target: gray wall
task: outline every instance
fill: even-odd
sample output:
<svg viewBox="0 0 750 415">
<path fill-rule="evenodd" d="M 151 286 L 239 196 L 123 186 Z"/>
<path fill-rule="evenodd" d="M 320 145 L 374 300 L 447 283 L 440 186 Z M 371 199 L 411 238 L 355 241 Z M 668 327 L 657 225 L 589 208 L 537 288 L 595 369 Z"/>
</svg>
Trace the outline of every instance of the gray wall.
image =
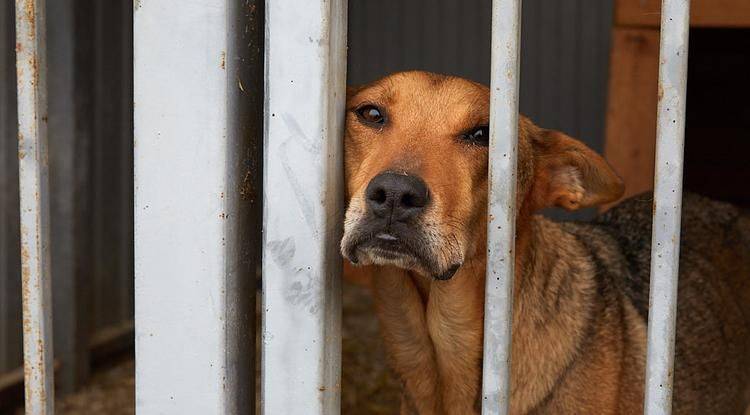
<svg viewBox="0 0 750 415">
<path fill-rule="evenodd" d="M 543 127 L 558 129 L 581 139 L 598 151 L 603 148 L 605 109 L 610 31 L 612 16 L 612 0 L 524 0 L 522 30 L 521 111 Z M 362 84 L 396 71 L 418 69 L 461 76 L 486 84 L 489 80 L 490 15 L 491 0 L 380 0 L 350 0 L 349 8 L 349 84 Z"/>
<path fill-rule="evenodd" d="M 105 333 L 116 333 L 132 324 L 133 306 L 132 197 L 132 1 L 103 2 L 94 0 L 56 0 L 47 2 L 49 114 L 49 160 L 51 199 L 51 255 L 56 357 L 62 364 L 57 380 L 65 391 L 86 379 L 90 365 L 89 348 Z M 12 1 L 0 2 L 0 151 L 0 374 L 18 368 L 22 362 L 17 154 L 15 98 L 14 13 Z"/>
<path fill-rule="evenodd" d="M 0 373 L 15 368 L 20 364 L 22 355 L 21 330 L 20 247 L 17 144 L 16 135 L 16 99 L 13 2 L 3 1 L 0 5 L 0 57 Z"/>
</svg>

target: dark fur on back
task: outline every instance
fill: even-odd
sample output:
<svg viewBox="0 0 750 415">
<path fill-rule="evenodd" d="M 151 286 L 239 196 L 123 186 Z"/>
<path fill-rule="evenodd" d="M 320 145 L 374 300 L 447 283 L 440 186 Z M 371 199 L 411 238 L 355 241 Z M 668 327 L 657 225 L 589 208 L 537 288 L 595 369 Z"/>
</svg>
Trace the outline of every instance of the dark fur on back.
<svg viewBox="0 0 750 415">
<path fill-rule="evenodd" d="M 692 194 L 685 194 L 683 201 L 680 256 L 680 278 L 678 288 L 678 301 L 675 376 L 674 412 L 678 414 L 742 414 L 748 403 L 746 386 L 750 377 L 750 216 L 736 207 Z M 648 320 L 652 194 L 643 194 L 627 200 L 600 216 L 591 223 L 567 223 L 562 226 L 576 236 L 589 251 L 597 267 L 598 287 L 614 287 L 635 306 L 644 321 Z M 615 295 L 610 288 L 604 296 Z"/>
</svg>

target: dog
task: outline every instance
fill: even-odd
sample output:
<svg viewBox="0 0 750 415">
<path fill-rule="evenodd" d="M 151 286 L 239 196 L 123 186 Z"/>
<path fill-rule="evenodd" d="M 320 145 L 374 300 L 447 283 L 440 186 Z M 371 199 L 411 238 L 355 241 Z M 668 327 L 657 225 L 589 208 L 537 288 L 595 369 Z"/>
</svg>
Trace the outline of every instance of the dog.
<svg viewBox="0 0 750 415">
<path fill-rule="evenodd" d="M 347 90 L 344 156 L 347 202 L 341 252 L 352 265 L 345 265 L 345 274 L 369 281 L 389 360 L 404 388 L 400 414 L 472 414 L 480 411 L 488 188 L 489 88 L 456 77 L 414 71 L 394 74 L 365 86 Z M 523 116 L 519 119 L 510 406 L 512 414 L 641 414 L 644 398 L 652 197 L 644 194 L 623 202 L 588 223 L 557 223 L 537 214 L 542 208 L 559 207 L 572 210 L 617 202 L 625 186 L 605 160 L 580 142 L 560 132 L 542 129 Z M 683 203 L 673 411 L 677 414 L 742 414 L 748 408 L 750 376 L 750 216 L 733 206 L 686 193 Z"/>
</svg>

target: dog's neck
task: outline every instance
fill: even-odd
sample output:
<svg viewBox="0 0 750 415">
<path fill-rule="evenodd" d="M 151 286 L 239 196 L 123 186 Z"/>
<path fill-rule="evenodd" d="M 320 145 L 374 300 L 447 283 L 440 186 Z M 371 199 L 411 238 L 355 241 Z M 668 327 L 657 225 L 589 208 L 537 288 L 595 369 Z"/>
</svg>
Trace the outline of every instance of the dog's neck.
<svg viewBox="0 0 750 415">
<path fill-rule="evenodd" d="M 585 327 L 593 310 L 585 310 L 595 292 L 593 270 L 585 259 L 585 252 L 579 242 L 559 225 L 540 216 L 528 215 L 517 228 L 513 318 L 512 383 L 512 413 L 524 413 L 531 410 L 551 392 L 550 388 L 564 372 L 569 358 L 586 336 Z M 425 312 L 435 348 L 439 350 L 446 347 L 443 343 L 460 344 L 464 355 L 479 358 L 481 351 L 486 263 L 485 249 L 479 249 L 480 254 L 469 260 L 450 281 L 430 281 L 418 275 L 411 275 L 425 300 Z"/>
</svg>

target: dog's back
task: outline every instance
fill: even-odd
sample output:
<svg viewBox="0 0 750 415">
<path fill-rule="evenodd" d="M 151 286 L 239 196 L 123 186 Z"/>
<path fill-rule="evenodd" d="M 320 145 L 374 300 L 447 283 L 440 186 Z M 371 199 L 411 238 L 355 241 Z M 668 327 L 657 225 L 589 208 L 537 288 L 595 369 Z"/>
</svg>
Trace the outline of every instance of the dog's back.
<svg viewBox="0 0 750 415">
<path fill-rule="evenodd" d="M 683 199 L 675 365 L 674 413 L 699 414 L 741 414 L 748 406 L 748 386 L 750 379 L 750 215 L 731 205 L 687 193 Z M 598 261 L 606 261 L 599 274 L 608 286 L 615 286 L 622 296 L 630 300 L 645 321 L 648 317 L 648 299 L 651 245 L 652 195 L 644 194 L 627 200 L 599 217 L 591 224 L 573 224 L 566 226 L 572 233 L 577 234 Z"/>
</svg>

